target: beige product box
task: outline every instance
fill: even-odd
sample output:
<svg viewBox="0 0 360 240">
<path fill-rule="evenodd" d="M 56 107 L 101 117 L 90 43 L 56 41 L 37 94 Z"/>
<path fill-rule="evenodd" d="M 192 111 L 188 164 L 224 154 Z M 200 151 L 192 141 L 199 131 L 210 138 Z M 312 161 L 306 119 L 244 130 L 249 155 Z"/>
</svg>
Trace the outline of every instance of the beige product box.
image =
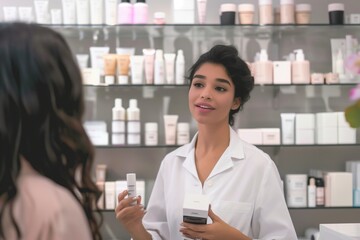
<svg viewBox="0 0 360 240">
<path fill-rule="evenodd" d="M 291 84 L 291 62 L 289 61 L 273 61 L 273 83 L 276 84 Z"/>
<path fill-rule="evenodd" d="M 315 115 L 313 114 L 296 114 L 295 117 L 295 144 L 300 144 L 298 145 L 307 144 L 315 144 Z"/>
<path fill-rule="evenodd" d="M 349 123 L 346 121 L 344 112 L 338 112 L 338 143 L 341 144 L 355 144 L 356 142 L 356 129 L 350 127 Z"/>
<path fill-rule="evenodd" d="M 278 128 L 263 128 L 262 131 L 262 139 L 263 145 L 280 145 L 280 129 Z"/>
<path fill-rule="evenodd" d="M 251 128 L 253 129 L 248 128 L 244 128 L 242 129 L 238 129 L 237 132 L 239 137 L 243 140 L 251 144 L 260 145 L 264 144 L 263 143 L 262 138 L 262 129 L 258 128 Z"/>
<path fill-rule="evenodd" d="M 339 224 L 320 224 L 320 236 L 319 240 L 359 240 L 360 238 L 360 223 L 341 223 Z"/>
<path fill-rule="evenodd" d="M 325 207 L 349 207 L 353 206 L 353 184 L 352 173 L 346 172 L 328 172 L 325 176 Z"/>
<path fill-rule="evenodd" d="M 105 209 L 106 209 L 110 210 L 115 209 L 115 200 L 116 196 L 115 187 L 115 183 L 114 181 L 108 182 L 109 181 L 105 182 Z"/>
<path fill-rule="evenodd" d="M 196 194 L 186 194 L 184 199 L 183 206 L 183 221 L 185 222 L 199 224 L 206 224 L 207 222 L 208 214 L 210 203 L 209 199 L 206 195 Z"/>
<path fill-rule="evenodd" d="M 337 144 L 338 142 L 338 120 L 337 113 L 335 112 L 323 112 L 321 113 L 316 113 L 316 143 L 319 144 Z"/>
</svg>

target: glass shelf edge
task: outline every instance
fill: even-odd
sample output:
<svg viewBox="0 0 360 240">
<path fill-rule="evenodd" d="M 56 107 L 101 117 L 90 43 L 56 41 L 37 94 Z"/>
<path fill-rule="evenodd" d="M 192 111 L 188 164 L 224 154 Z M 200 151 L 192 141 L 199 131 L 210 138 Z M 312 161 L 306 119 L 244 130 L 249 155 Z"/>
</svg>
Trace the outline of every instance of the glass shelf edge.
<svg viewBox="0 0 360 240">
<path fill-rule="evenodd" d="M 160 84 L 156 85 L 142 84 L 122 84 L 102 85 L 97 85 L 83 84 L 84 87 L 109 87 L 113 88 L 122 87 L 189 87 L 189 85 L 187 84 Z M 358 84 L 360 84 L 360 82 L 358 83 L 354 83 L 324 84 L 267 84 L 263 85 L 257 84 L 253 85 L 256 87 L 269 87 L 288 86 L 297 86 L 301 87 L 310 86 L 320 87 L 321 86 L 354 86 Z"/>
</svg>

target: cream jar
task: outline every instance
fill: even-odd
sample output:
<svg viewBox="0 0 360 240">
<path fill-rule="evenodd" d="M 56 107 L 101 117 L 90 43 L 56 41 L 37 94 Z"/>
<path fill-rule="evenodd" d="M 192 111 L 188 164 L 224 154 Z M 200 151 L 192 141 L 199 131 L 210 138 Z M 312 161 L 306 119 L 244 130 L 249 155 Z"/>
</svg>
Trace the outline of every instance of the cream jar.
<svg viewBox="0 0 360 240">
<path fill-rule="evenodd" d="M 263 25 L 266 24 L 273 24 L 273 13 L 272 0 L 259 0 L 259 24 Z"/>
<path fill-rule="evenodd" d="M 154 23 L 157 24 L 165 24 L 165 13 L 163 12 L 155 12 L 154 15 Z"/>
<path fill-rule="evenodd" d="M 309 24 L 310 22 L 311 9 L 311 5 L 309 4 L 297 4 L 295 8 L 295 19 L 297 24 Z"/>
<path fill-rule="evenodd" d="M 280 3 L 280 10 L 281 20 L 281 24 L 293 24 L 295 23 L 294 10 L 294 0 L 281 0 Z"/>
<path fill-rule="evenodd" d="M 254 14 L 255 8 L 253 4 L 239 4 L 238 7 L 238 16 L 239 24 L 253 24 Z"/>
</svg>

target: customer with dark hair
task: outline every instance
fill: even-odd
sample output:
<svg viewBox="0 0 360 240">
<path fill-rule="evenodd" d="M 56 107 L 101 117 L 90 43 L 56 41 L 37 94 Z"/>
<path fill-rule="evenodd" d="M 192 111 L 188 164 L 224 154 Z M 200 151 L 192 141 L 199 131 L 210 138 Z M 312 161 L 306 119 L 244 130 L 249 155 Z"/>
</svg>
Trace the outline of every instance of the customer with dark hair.
<svg viewBox="0 0 360 240">
<path fill-rule="evenodd" d="M 68 45 L 60 34 L 50 29 L 33 24 L 17 23 L 0 23 L 0 239 L 35 239 L 40 240 L 67 239 L 101 239 L 99 228 L 102 218 L 100 214 L 95 214 L 94 209 L 100 193 L 91 177 L 91 171 L 94 155 L 94 149 L 82 125 L 82 119 L 84 108 L 81 74 Z"/>
<path fill-rule="evenodd" d="M 283 195 L 282 184 L 276 166 L 269 156 L 254 146 L 241 140 L 235 131 L 230 127 L 234 122 L 234 114 L 238 112 L 249 98 L 254 82 L 247 65 L 238 55 L 236 48 L 229 46 L 217 45 L 200 57 L 190 70 L 190 87 L 188 97 L 190 111 L 198 126 L 198 131 L 191 142 L 168 154 L 162 162 L 150 198 L 146 212 L 140 204 L 131 205 L 135 200 L 139 204 L 140 198 L 126 198 L 127 191 L 120 193 L 118 197 L 119 204 L 116 210 L 116 217 L 129 232 L 134 240 L 160 239 L 165 240 L 183 240 L 185 236 L 192 239 L 221 240 L 261 239 L 292 240 L 297 239 Z M 210 223 L 203 225 L 192 224 L 183 222 L 183 204 L 184 198 L 187 193 L 208 195 L 211 205 L 209 211 Z"/>
</svg>

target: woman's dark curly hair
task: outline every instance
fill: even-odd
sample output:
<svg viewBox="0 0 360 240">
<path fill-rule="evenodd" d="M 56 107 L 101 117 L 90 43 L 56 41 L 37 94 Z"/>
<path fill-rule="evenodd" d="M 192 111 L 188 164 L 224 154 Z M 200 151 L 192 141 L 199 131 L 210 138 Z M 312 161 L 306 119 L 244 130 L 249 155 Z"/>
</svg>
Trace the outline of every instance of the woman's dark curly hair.
<svg viewBox="0 0 360 240">
<path fill-rule="evenodd" d="M 207 52 L 201 55 L 197 61 L 193 65 L 189 70 L 189 74 L 190 86 L 193 79 L 195 72 L 205 63 L 211 63 L 223 65 L 227 73 L 231 79 L 235 87 L 235 93 L 234 98 L 240 98 L 240 104 L 239 108 L 234 110 L 230 110 L 229 117 L 229 124 L 232 126 L 234 123 L 234 114 L 238 112 L 243 109 L 245 102 L 249 100 L 251 92 L 254 86 L 254 80 L 251 75 L 250 70 L 246 62 L 241 59 L 238 55 L 237 49 L 233 46 L 220 45 L 216 45 Z"/>
<path fill-rule="evenodd" d="M 20 157 L 24 157 L 37 172 L 67 189 L 81 205 L 86 215 L 94 239 L 102 239 L 99 230 L 102 220 L 102 214 L 94 212 L 97 200 L 100 196 L 100 192 L 90 176 L 94 157 L 94 149 L 82 125 L 82 118 L 84 111 L 84 105 L 81 73 L 70 49 L 63 37 L 58 33 L 50 29 L 35 24 L 15 23 L 1 23 L 0 28 L 0 185 L 0 197 L 4 200 L 4 204 L 0 210 L 0 239 L 5 238 L 2 222 L 5 206 L 10 207 L 13 222 L 20 240 L 22 234 L 13 216 L 12 204 L 17 194 L 16 182 L 21 168 Z M 81 178 L 77 181 L 74 176 L 77 169 L 81 170 Z"/>
</svg>

